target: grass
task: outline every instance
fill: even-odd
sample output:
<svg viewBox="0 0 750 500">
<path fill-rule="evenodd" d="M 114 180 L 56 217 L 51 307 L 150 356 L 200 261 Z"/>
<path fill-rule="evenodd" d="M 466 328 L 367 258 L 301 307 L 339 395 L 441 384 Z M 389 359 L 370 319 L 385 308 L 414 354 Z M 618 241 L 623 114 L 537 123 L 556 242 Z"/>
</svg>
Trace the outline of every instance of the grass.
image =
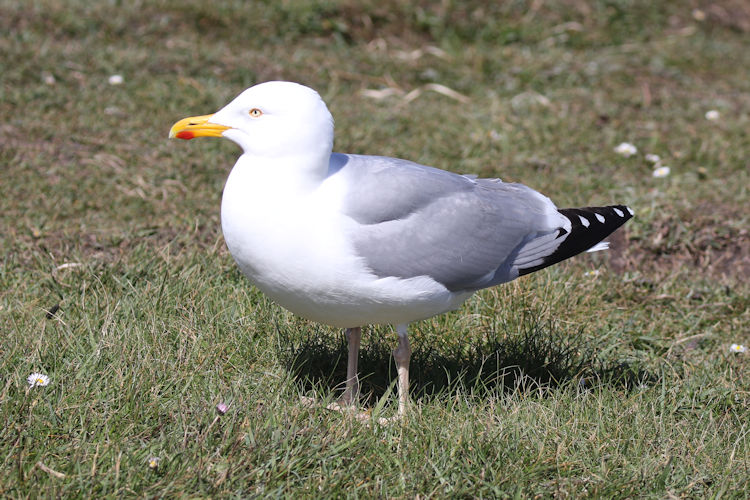
<svg viewBox="0 0 750 500">
<path fill-rule="evenodd" d="M 747 39 L 750 13 L 743 2 L 729 0 L 706 3 L 629 1 L 536 3 L 353 1 L 252 2 L 228 1 L 212 7 L 193 0 L 130 3 L 47 0 L 28 2 L 0 1 L 0 165 L 0 331 L 0 497 L 234 497 L 294 495 L 298 497 L 743 498 L 748 496 L 750 389 L 747 355 L 730 355 L 730 343 L 750 344 L 750 257 L 748 167 L 750 112 Z M 461 310 L 413 325 L 413 408 L 406 425 L 368 426 L 334 412 L 301 404 L 300 397 L 335 398 L 345 369 L 342 332 L 296 318 L 264 298 L 240 276 L 222 242 L 218 216 L 221 188 L 238 149 L 226 141 L 169 142 L 169 126 L 181 117 L 214 111 L 246 87 L 269 78 L 301 81 L 321 91 L 337 121 L 336 151 L 395 155 L 448 169 L 523 182 L 551 196 L 561 206 L 627 202 L 637 213 L 606 255 L 588 255 L 473 297 Z M 392 414 L 395 335 L 389 327 L 366 327 L 361 364 L 367 409 Z M 654 179 L 643 155 L 656 152 L 673 171 L 668 178 Z M 37 370 L 51 376 L 50 386 L 27 390 L 26 377 Z M 426 83 L 439 83 L 469 98 L 466 103 L 429 90 Z M 626 160 L 611 151 L 623 140 L 636 144 L 640 153 Z M 369 98 L 360 91 L 389 87 L 401 92 L 384 99 Z M 214 406 L 228 401 L 230 411 L 218 417 Z M 111 74 L 123 74 L 123 85 L 109 85 Z M 709 109 L 720 111 L 720 121 L 705 120 Z M 402 97 L 416 88 L 423 91 L 411 101 Z M 148 468 L 149 457 L 160 457 L 158 469 Z"/>
</svg>

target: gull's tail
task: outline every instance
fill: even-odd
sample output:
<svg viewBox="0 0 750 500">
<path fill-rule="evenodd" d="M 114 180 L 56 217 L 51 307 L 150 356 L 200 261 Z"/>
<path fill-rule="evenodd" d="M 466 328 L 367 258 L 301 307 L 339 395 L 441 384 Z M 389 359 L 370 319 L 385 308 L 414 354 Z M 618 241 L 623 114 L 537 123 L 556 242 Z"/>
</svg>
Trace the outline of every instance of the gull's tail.
<svg viewBox="0 0 750 500">
<path fill-rule="evenodd" d="M 522 248 L 518 258 L 514 263 L 520 277 L 557 263 L 585 251 L 594 251 L 606 249 L 608 245 L 600 241 L 608 236 L 633 216 L 633 211 L 628 207 L 621 204 L 611 206 L 561 209 L 557 210 L 571 222 L 570 232 L 561 227 L 553 238 L 548 239 L 543 237 L 531 241 Z"/>
</svg>

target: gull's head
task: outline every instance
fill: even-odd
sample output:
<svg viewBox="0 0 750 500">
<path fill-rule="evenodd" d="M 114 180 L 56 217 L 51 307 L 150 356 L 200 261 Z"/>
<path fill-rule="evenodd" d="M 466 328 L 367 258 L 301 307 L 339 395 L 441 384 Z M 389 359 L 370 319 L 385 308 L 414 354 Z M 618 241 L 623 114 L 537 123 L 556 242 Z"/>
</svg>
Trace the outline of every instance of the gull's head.
<svg viewBox="0 0 750 500">
<path fill-rule="evenodd" d="M 273 81 L 256 85 L 244 91 L 222 109 L 213 114 L 185 118 L 172 126 L 168 137 L 188 140 L 198 137 L 225 137 L 237 143 L 246 154 L 270 157 L 279 157 L 293 155 L 313 155 L 330 153 L 333 141 L 333 119 L 324 102 L 314 90 L 299 84 L 289 82 Z"/>
</svg>

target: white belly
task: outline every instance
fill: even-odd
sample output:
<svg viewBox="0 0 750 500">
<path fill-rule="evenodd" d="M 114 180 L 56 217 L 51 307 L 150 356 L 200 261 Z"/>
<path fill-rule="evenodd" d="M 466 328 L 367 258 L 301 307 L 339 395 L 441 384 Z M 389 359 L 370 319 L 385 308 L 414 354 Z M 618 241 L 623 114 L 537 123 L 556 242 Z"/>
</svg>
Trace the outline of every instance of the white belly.
<svg viewBox="0 0 750 500">
<path fill-rule="evenodd" d="M 357 230 L 357 223 L 339 212 L 344 188 L 332 178 L 313 188 L 294 187 L 275 172 L 272 179 L 250 165 L 241 165 L 239 161 L 228 178 L 223 194 L 221 214 L 223 233 L 230 252 L 241 270 L 261 291 L 293 313 L 312 320 L 339 327 L 351 327 L 374 323 L 399 324 L 429 317 L 458 307 L 472 293 L 453 293 L 427 276 L 404 279 L 394 277 L 378 278 L 367 269 L 361 258 L 357 257 L 347 235 Z"/>
</svg>

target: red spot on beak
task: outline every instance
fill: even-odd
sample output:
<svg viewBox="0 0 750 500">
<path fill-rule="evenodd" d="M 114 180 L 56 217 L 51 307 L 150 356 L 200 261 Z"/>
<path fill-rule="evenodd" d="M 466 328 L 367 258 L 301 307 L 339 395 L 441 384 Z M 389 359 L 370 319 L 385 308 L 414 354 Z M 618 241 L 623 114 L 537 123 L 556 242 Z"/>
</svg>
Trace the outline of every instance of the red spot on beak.
<svg viewBox="0 0 750 500">
<path fill-rule="evenodd" d="M 195 136 L 194 132 L 188 131 L 181 131 L 176 134 L 176 138 L 187 140 L 193 139 Z"/>
</svg>

